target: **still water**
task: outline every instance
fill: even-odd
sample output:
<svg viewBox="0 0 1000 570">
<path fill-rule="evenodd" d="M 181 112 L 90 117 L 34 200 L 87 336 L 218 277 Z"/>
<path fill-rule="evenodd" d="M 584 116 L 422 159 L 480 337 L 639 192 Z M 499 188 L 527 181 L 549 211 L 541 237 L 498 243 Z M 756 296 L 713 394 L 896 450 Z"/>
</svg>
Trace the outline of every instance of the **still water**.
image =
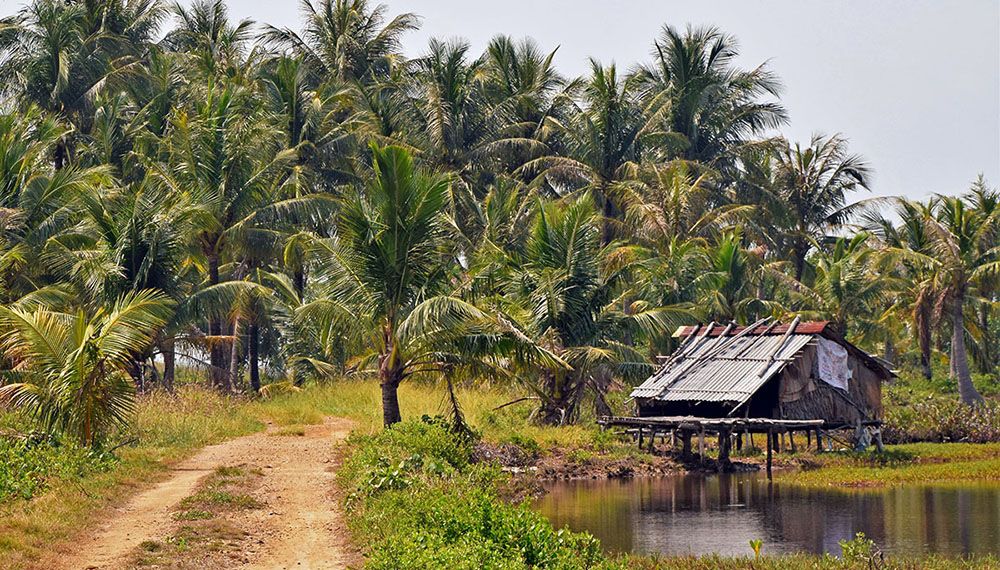
<svg viewBox="0 0 1000 570">
<path fill-rule="evenodd" d="M 762 538 L 766 553 L 812 552 L 840 554 L 839 541 L 862 531 L 888 553 L 937 553 L 951 555 L 986 554 L 1000 555 L 1000 485 L 951 487 L 909 486 L 883 490 L 850 491 L 805 489 L 793 486 L 771 485 L 758 472 L 727 475 L 684 475 L 626 480 L 557 482 L 548 486 L 548 493 L 535 504 L 556 526 L 594 534 L 608 552 L 750 555 L 749 539 Z"/>
</svg>

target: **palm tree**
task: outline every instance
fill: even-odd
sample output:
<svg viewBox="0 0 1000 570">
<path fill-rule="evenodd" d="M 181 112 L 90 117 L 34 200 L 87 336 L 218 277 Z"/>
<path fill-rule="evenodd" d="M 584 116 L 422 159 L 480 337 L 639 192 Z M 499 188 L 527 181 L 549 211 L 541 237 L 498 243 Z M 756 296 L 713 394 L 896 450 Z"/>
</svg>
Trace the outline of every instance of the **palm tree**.
<svg viewBox="0 0 1000 570">
<path fill-rule="evenodd" d="M 808 146 L 781 144 L 771 157 L 770 179 L 758 189 L 767 213 L 765 235 L 773 236 L 773 245 L 780 254 L 793 262 L 795 278 L 800 281 L 804 278 L 807 257 L 813 246 L 813 240 L 823 242 L 831 230 L 845 223 L 853 212 L 858 210 L 861 203 L 847 204 L 848 192 L 869 188 L 870 168 L 860 156 L 849 154 L 846 139 L 839 135 L 830 136 L 814 135 Z"/>
<path fill-rule="evenodd" d="M 91 2 L 65 2 L 58 0 L 36 0 L 14 15 L 0 21 L 0 82 L 3 95 L 19 94 L 24 103 L 32 103 L 67 120 L 77 133 L 88 133 L 92 118 L 90 102 L 96 94 L 108 85 L 115 84 L 122 74 L 140 62 L 153 40 L 165 13 L 161 3 L 154 0 L 102 0 Z M 74 159 L 76 143 L 70 138 L 71 131 L 66 133 L 55 149 L 55 165 L 59 169 Z"/>
<path fill-rule="evenodd" d="M 709 246 L 706 252 L 708 264 L 706 271 L 697 277 L 694 283 L 698 298 L 697 304 L 705 313 L 705 319 L 720 322 L 736 321 L 742 323 L 749 323 L 767 315 L 782 314 L 783 309 L 775 296 L 762 294 L 769 280 L 780 279 L 783 274 L 779 262 L 766 262 L 759 248 L 751 251 L 744 248 L 742 236 L 736 231 L 723 234 L 716 243 Z"/>
<path fill-rule="evenodd" d="M 993 212 L 985 217 L 969 207 L 962 197 L 937 196 L 936 217 L 929 217 L 925 219 L 932 242 L 932 249 L 938 269 L 936 288 L 941 291 L 942 309 L 947 309 L 952 327 L 951 350 L 952 375 L 957 382 L 961 399 L 965 404 L 974 404 L 983 400 L 972 382 L 967 353 L 965 308 L 968 303 L 979 298 L 977 287 L 984 279 L 994 276 L 1000 267 L 997 260 L 1000 250 L 993 240 L 1000 214 Z"/>
<path fill-rule="evenodd" d="M 446 177 L 426 173 L 416 169 L 409 154 L 400 147 L 379 148 L 372 146 L 374 175 L 369 183 L 344 204 L 338 220 L 338 233 L 332 241 L 324 242 L 321 249 L 326 277 L 330 282 L 330 294 L 321 303 L 354 315 L 355 320 L 370 323 L 381 385 L 384 423 L 389 426 L 401 420 L 397 391 L 402 380 L 423 368 L 434 364 L 423 359 L 430 355 L 407 353 L 415 347 L 406 344 L 409 322 L 419 314 L 415 311 L 430 300 L 442 298 L 458 305 L 457 299 L 439 296 L 446 290 L 447 278 L 455 264 L 447 248 L 444 212 L 447 199 L 449 181 Z"/>
<path fill-rule="evenodd" d="M 860 332 L 875 325 L 887 294 L 891 281 L 889 276 L 876 273 L 877 266 L 875 260 L 877 252 L 866 245 L 871 236 L 865 233 L 860 233 L 850 238 L 838 238 L 830 251 L 820 250 L 809 260 L 813 268 L 814 276 L 810 287 L 796 287 L 795 292 L 807 295 L 818 314 L 831 321 L 838 332 L 845 337 L 854 332 Z"/>
<path fill-rule="evenodd" d="M 46 429 L 70 432 L 85 446 L 100 444 L 113 428 L 125 425 L 131 417 L 134 389 L 128 379 L 127 371 L 135 353 L 143 351 L 152 341 L 155 330 L 165 323 L 170 313 L 170 301 L 158 293 L 147 290 L 125 295 L 112 305 L 92 313 L 63 313 L 45 309 L 30 311 L 0 306 L 0 349 L 12 365 L 4 374 L 8 380 L 0 389 L 0 400 L 29 413 Z"/>
<path fill-rule="evenodd" d="M 590 198 L 584 195 L 566 204 L 546 203 L 538 205 L 531 231 L 520 250 L 510 254 L 508 275 L 495 302 L 502 314 L 517 326 L 518 333 L 555 356 L 557 360 L 529 366 L 520 376 L 541 400 L 540 422 L 557 425 L 573 422 L 578 415 L 580 404 L 587 393 L 593 394 L 599 413 L 609 413 L 604 397 L 610 385 L 615 379 L 639 377 L 653 369 L 649 359 L 625 340 L 661 335 L 690 314 L 677 307 L 664 307 L 633 299 L 635 293 L 627 286 L 628 266 L 608 263 L 607 250 L 600 245 L 601 224 Z"/>
<path fill-rule="evenodd" d="M 168 164 L 153 164 L 156 174 L 171 191 L 179 195 L 188 195 L 197 229 L 193 232 L 194 244 L 204 257 L 205 286 L 213 286 L 233 276 L 240 267 L 225 265 L 239 260 L 239 254 L 256 255 L 275 250 L 282 240 L 281 234 L 258 224 L 265 215 L 275 217 L 287 206 L 302 206 L 310 200 L 280 201 L 281 185 L 295 152 L 280 149 L 276 132 L 261 119 L 257 102 L 246 89 L 238 86 L 209 87 L 206 101 L 179 115 L 172 126 L 168 143 Z M 233 337 L 223 337 L 223 320 L 216 316 L 209 319 L 208 343 L 210 347 L 212 378 L 217 387 L 227 388 L 230 376 L 226 345 Z"/>
<path fill-rule="evenodd" d="M 195 0 L 190 6 L 186 7 L 177 1 L 172 8 L 177 26 L 167 34 L 162 43 L 174 52 L 182 55 L 191 62 L 192 68 L 208 77 L 229 73 L 238 74 L 245 58 L 247 45 L 252 38 L 253 20 L 244 19 L 234 23 L 230 21 L 227 7 L 224 0 Z"/>
<path fill-rule="evenodd" d="M 934 306 L 939 295 L 936 289 L 936 265 L 932 260 L 932 241 L 925 220 L 932 217 L 936 202 L 932 200 L 924 203 L 901 199 L 896 199 L 895 214 L 900 222 L 885 217 L 878 211 L 869 211 L 864 216 L 864 228 L 882 242 L 879 265 L 885 267 L 884 276 L 893 277 L 895 300 L 882 317 L 884 321 L 909 322 L 918 347 L 920 365 L 923 376 L 929 380 L 932 376 L 931 360 L 932 354 L 932 332 L 936 327 L 934 321 Z"/>
<path fill-rule="evenodd" d="M 287 49 L 304 60 L 310 71 L 312 84 L 316 86 L 331 79 L 339 83 L 358 81 L 365 83 L 387 76 L 395 61 L 401 59 L 400 42 L 405 33 L 419 28 L 419 17 L 409 13 L 401 14 L 387 21 L 388 7 L 384 4 L 372 4 L 366 0 L 299 0 L 305 22 L 302 35 L 288 28 L 283 29 L 267 26 L 262 38 L 272 45 Z"/>
<path fill-rule="evenodd" d="M 548 121 L 557 132 L 551 145 L 556 153 L 528 162 L 522 169 L 526 172 L 540 171 L 558 193 L 563 193 L 581 188 L 593 194 L 606 221 L 602 233 L 602 243 L 609 244 L 613 237 L 613 220 L 621 215 L 622 207 L 614 202 L 614 189 L 617 184 L 629 178 L 629 171 L 640 159 L 642 151 L 642 138 L 644 131 L 649 125 L 642 112 L 632 82 L 619 76 L 613 64 L 606 67 L 596 60 L 591 60 L 591 75 L 582 88 L 582 101 L 564 122 L 553 116 Z"/>
<path fill-rule="evenodd" d="M 654 42 L 653 63 L 639 67 L 636 76 L 648 114 L 662 117 L 662 126 L 657 130 L 672 134 L 665 149 L 669 153 L 679 153 L 683 158 L 713 164 L 721 170 L 734 159 L 734 150 L 786 122 L 787 115 L 783 107 L 772 99 L 779 95 L 781 86 L 776 76 L 763 65 L 747 71 L 734 66 L 734 62 L 740 53 L 735 38 L 713 27 L 688 28 L 683 32 L 671 26 L 664 26 L 660 38 Z"/>
</svg>

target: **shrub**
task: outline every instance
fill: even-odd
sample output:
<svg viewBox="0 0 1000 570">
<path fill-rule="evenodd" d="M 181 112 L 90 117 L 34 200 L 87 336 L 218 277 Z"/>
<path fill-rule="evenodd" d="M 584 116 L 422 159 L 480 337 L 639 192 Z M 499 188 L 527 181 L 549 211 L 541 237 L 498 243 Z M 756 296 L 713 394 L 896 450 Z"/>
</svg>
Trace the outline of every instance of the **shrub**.
<svg viewBox="0 0 1000 570">
<path fill-rule="evenodd" d="M 475 440 L 455 434 L 446 422 L 425 417 L 421 422 L 404 422 L 374 435 L 352 437 L 350 454 L 341 472 L 342 481 L 351 492 L 348 502 L 351 524 L 360 544 L 369 544 L 366 567 L 377 569 L 437 568 L 498 569 L 545 568 L 562 569 L 591 568 L 605 562 L 597 541 L 588 535 L 553 529 L 547 520 L 524 505 L 510 505 L 499 498 L 496 487 L 506 476 L 494 464 L 470 464 Z"/>
<path fill-rule="evenodd" d="M 0 438 L 0 503 L 16 498 L 29 499 L 44 490 L 48 483 L 54 479 L 77 480 L 92 472 L 106 470 L 112 466 L 115 460 L 110 454 L 90 450 L 62 440 L 41 435 Z"/>
<path fill-rule="evenodd" d="M 886 443 L 904 443 L 921 441 L 938 442 L 960 442 L 983 443 L 1000 441 L 1000 402 L 988 400 L 977 406 L 966 406 L 954 398 L 930 395 L 916 396 L 905 391 L 889 390 L 883 438 Z"/>
</svg>

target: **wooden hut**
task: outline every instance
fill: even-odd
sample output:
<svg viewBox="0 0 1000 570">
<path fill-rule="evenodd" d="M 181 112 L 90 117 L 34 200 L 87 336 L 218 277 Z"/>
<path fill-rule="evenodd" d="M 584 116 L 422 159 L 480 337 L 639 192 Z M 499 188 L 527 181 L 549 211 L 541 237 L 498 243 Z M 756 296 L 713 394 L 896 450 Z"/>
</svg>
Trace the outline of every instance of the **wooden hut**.
<svg viewBox="0 0 1000 570">
<path fill-rule="evenodd" d="M 762 321 L 748 327 L 714 325 L 679 327 L 674 336 L 681 339 L 680 346 L 655 374 L 633 391 L 639 417 L 755 418 L 781 420 L 822 420 L 825 430 L 876 424 L 882 420 L 881 383 L 895 376 L 887 363 L 862 351 L 832 330 L 829 322 L 800 322 L 796 319 L 790 324 Z"/>
</svg>

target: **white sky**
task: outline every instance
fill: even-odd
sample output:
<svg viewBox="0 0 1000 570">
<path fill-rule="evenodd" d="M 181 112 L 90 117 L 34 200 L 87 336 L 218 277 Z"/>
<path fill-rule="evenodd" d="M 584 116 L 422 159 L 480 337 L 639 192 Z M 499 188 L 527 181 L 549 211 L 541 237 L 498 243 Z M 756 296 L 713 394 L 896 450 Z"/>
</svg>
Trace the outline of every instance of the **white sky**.
<svg viewBox="0 0 1000 570">
<path fill-rule="evenodd" d="M 875 169 L 874 192 L 881 195 L 901 194 L 920 199 L 933 192 L 958 193 L 981 172 L 996 186 L 1000 183 L 1000 0 L 732 0 L 704 2 L 697 0 L 512 0 L 483 2 L 468 0 L 386 0 L 392 13 L 413 12 L 423 17 L 422 29 L 406 37 L 406 54 L 421 54 L 429 37 L 466 38 L 477 55 L 494 34 L 534 37 L 544 49 L 558 48 L 557 67 L 567 77 L 585 73 L 587 57 L 593 56 L 607 63 L 615 61 L 623 71 L 646 59 L 661 25 L 710 24 L 738 37 L 742 48 L 741 64 L 749 67 L 768 60 L 786 86 L 782 99 L 792 118 L 784 133 L 792 140 L 806 141 L 812 132 L 841 132 L 850 139 L 852 150 L 865 156 Z M 298 3 L 294 0 L 228 0 L 231 15 L 282 26 L 299 26 Z M 22 1 L 0 0 L 1 13 L 10 13 Z"/>
</svg>

